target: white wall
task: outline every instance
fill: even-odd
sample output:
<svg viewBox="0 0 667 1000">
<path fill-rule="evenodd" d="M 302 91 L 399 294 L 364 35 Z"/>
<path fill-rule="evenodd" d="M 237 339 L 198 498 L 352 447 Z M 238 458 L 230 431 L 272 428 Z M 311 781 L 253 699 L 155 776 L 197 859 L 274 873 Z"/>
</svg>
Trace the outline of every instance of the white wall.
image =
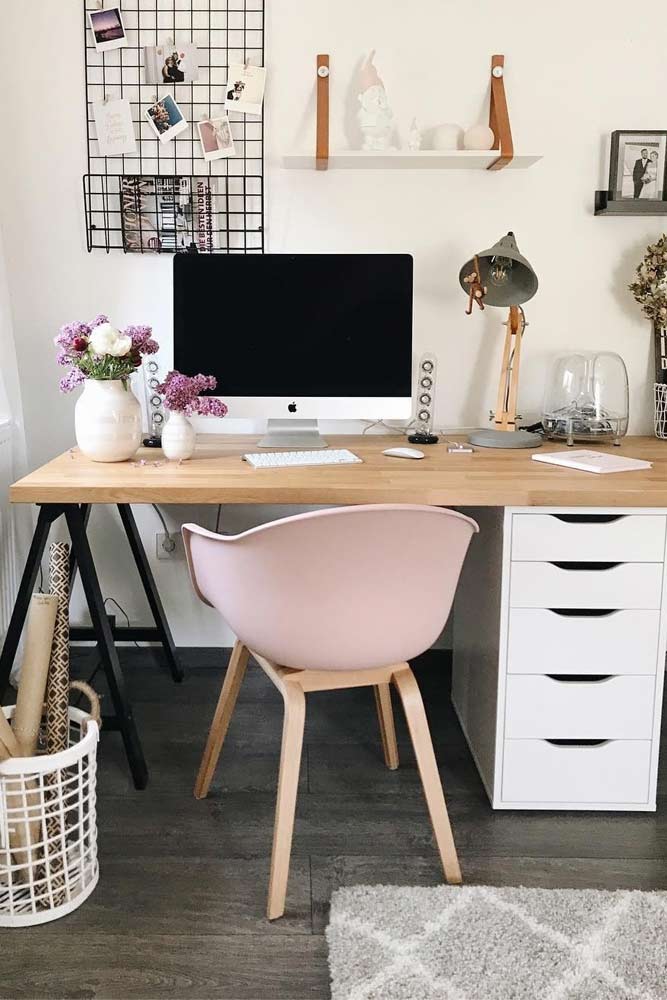
<svg viewBox="0 0 667 1000">
<path fill-rule="evenodd" d="M 572 347 L 616 349 L 626 359 L 631 379 L 632 433 L 651 430 L 651 345 L 649 328 L 625 287 L 646 244 L 661 232 L 660 219 L 595 219 L 592 214 L 593 190 L 606 186 L 608 136 L 613 128 L 666 128 L 664 39 L 667 33 L 667 6 L 656 1 L 634 18 L 621 0 L 543 4 L 528 0 L 480 0 L 468 5 L 452 0 L 414 0 L 410 4 L 370 0 L 267 0 L 268 237 L 270 249 L 410 250 L 416 258 L 416 350 L 434 349 L 440 357 L 437 422 L 451 426 L 483 424 L 494 399 L 501 342 L 500 313 L 490 309 L 467 320 L 456 274 L 464 260 L 511 228 L 541 277 L 541 288 L 530 308 L 519 404 L 525 416 L 538 414 L 548 360 L 556 353 Z M 119 323 L 151 321 L 163 343 L 170 343 L 170 259 L 85 252 L 81 187 L 85 164 L 81 0 L 2 0 L 3 30 L 0 39 L 0 101 L 4 109 L 0 198 L 31 464 L 35 467 L 73 443 L 73 399 L 59 396 L 51 342 L 58 325 L 106 311 Z M 415 113 L 426 127 L 450 120 L 468 124 L 485 117 L 490 54 L 503 51 L 516 149 L 544 153 L 544 161 L 527 172 L 295 172 L 280 170 L 280 153 L 293 147 L 310 148 L 313 134 L 313 64 L 318 50 L 332 55 L 332 141 L 343 145 L 354 105 L 354 73 L 361 57 L 373 46 L 403 138 Z M 208 644 L 227 637 L 213 615 L 188 598 L 183 564 L 159 563 L 158 579 L 179 643 Z M 117 544 L 118 528 L 111 512 L 97 511 L 94 523 L 94 547 L 99 559 L 104 592 L 119 599 L 135 621 L 146 621 L 146 608 Z M 137 512 L 151 552 L 159 523 L 149 510 Z M 263 511 L 230 512 L 226 525 L 231 529 L 266 515 Z M 213 522 L 214 510 L 178 510 L 168 516 Z"/>
</svg>

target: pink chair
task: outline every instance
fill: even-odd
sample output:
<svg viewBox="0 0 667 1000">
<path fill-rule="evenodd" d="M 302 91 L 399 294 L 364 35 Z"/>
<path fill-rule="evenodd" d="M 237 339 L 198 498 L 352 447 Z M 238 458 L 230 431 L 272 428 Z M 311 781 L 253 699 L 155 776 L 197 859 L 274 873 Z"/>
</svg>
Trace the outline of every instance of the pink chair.
<svg viewBox="0 0 667 1000">
<path fill-rule="evenodd" d="M 305 692 L 374 686 L 385 760 L 392 770 L 399 765 L 389 683 L 395 684 L 404 708 L 446 881 L 460 885 L 462 878 L 424 708 L 416 680 L 407 662 L 431 647 L 447 622 L 465 555 L 477 523 L 463 515 L 439 508 L 413 505 L 367 505 L 307 513 L 266 524 L 230 538 L 194 525 L 184 525 L 183 534 L 193 587 L 202 601 L 218 610 L 237 636 L 195 787 L 196 798 L 207 796 L 250 654 L 283 694 L 285 712 L 268 903 L 268 919 L 280 917 L 284 912 L 305 717 Z"/>
</svg>

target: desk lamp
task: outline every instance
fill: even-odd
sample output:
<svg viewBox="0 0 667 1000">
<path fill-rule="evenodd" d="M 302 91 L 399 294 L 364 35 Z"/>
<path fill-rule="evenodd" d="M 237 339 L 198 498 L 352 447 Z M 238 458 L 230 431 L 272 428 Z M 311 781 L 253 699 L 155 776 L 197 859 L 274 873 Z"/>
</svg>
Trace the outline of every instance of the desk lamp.
<svg viewBox="0 0 667 1000">
<path fill-rule="evenodd" d="M 493 429 L 482 429 L 470 435 L 470 443 L 481 447 L 504 448 L 519 448 L 538 447 L 542 441 L 538 435 L 516 429 L 516 413 L 522 337 L 527 324 L 522 305 L 534 296 L 538 287 L 538 279 L 530 264 L 519 252 L 513 232 L 509 232 L 491 248 L 477 254 L 462 267 L 459 277 L 460 285 L 469 297 L 468 316 L 472 313 L 475 303 L 483 311 L 486 305 L 497 307 L 509 307 L 501 372 Z"/>
</svg>

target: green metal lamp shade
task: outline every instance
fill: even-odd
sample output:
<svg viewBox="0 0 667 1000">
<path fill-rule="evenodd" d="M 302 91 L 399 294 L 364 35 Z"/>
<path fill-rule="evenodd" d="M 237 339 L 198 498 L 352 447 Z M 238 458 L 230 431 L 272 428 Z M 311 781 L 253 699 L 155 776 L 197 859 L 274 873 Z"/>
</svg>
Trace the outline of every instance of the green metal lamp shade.
<svg viewBox="0 0 667 1000">
<path fill-rule="evenodd" d="M 531 265 L 520 253 L 513 233 L 510 232 L 492 247 L 476 255 L 481 273 L 479 279 L 486 290 L 484 305 L 503 307 L 523 304 L 534 296 L 538 288 L 538 279 Z M 512 263 L 507 268 L 505 280 L 499 284 L 492 280 L 493 266 L 498 257 Z M 465 293 L 469 295 L 470 285 L 465 281 L 476 268 L 474 256 L 461 270 L 459 277 L 460 285 Z"/>
</svg>

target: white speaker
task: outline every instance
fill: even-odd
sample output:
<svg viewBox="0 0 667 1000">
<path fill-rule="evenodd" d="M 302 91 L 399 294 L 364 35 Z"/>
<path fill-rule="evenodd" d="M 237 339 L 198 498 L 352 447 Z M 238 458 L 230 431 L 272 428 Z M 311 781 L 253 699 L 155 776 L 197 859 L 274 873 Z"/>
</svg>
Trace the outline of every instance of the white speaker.
<svg viewBox="0 0 667 1000">
<path fill-rule="evenodd" d="M 434 444 L 438 442 L 438 437 L 433 433 L 437 368 L 437 357 L 431 352 L 426 352 L 421 358 L 418 364 L 415 391 L 415 409 L 414 413 L 415 431 L 409 437 L 410 443 L 425 444 Z"/>
<path fill-rule="evenodd" d="M 161 383 L 159 363 L 153 358 L 144 364 L 144 374 L 147 412 L 148 416 L 149 436 L 142 441 L 145 446 L 159 448 L 161 444 L 161 436 L 166 417 L 163 403 L 163 399 L 158 390 Z"/>
</svg>

